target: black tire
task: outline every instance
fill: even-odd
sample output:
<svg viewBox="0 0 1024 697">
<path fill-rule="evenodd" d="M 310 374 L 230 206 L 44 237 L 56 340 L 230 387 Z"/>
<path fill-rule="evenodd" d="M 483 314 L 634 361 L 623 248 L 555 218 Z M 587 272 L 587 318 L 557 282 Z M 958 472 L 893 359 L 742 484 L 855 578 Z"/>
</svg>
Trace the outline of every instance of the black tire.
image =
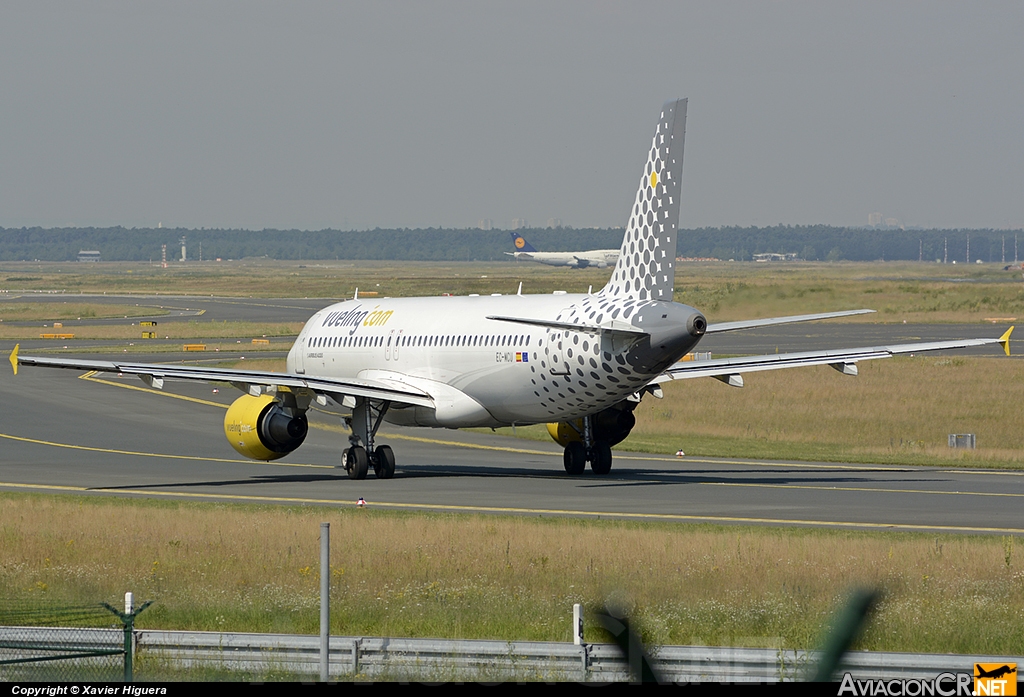
<svg viewBox="0 0 1024 697">
<path fill-rule="evenodd" d="M 368 472 L 369 460 L 368 455 L 365 449 L 360 446 L 354 446 L 349 448 L 346 458 L 346 467 L 350 479 L 357 480 L 364 480 Z"/>
<path fill-rule="evenodd" d="M 566 446 L 563 456 L 564 467 L 566 472 L 571 475 L 578 475 L 584 472 L 586 465 L 586 451 L 584 445 L 578 441 L 572 441 Z"/>
<path fill-rule="evenodd" d="M 378 479 L 389 479 L 393 477 L 395 472 L 395 457 L 392 448 L 386 445 L 376 447 L 374 454 L 374 473 Z"/>
<path fill-rule="evenodd" d="M 605 441 L 598 441 L 593 445 L 591 460 L 591 468 L 594 473 L 600 475 L 605 475 L 610 472 L 612 465 L 612 454 L 610 445 Z"/>
</svg>

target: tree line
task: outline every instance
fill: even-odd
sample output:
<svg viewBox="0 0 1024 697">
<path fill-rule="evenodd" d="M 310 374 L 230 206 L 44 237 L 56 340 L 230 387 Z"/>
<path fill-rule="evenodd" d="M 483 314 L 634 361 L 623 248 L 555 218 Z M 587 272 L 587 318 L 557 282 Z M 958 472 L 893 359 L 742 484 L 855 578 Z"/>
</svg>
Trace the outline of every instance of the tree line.
<svg viewBox="0 0 1024 697">
<path fill-rule="evenodd" d="M 362 231 L 318 230 L 271 230 L 139 228 L 0 228 L 0 261 L 75 261 L 80 250 L 99 250 L 103 261 L 160 261 L 162 245 L 167 245 L 168 261 L 180 258 L 180 237 L 186 237 L 188 259 L 198 260 L 201 246 L 203 260 L 263 257 L 286 260 L 322 260 L 493 261 L 511 258 L 504 254 L 513 250 L 509 231 L 469 229 L 377 229 Z M 938 229 L 908 230 L 812 226 L 735 227 L 680 229 L 676 252 L 682 257 L 711 257 L 725 260 L 748 261 L 761 252 L 794 253 L 807 260 L 836 261 L 909 260 L 966 262 L 970 240 L 970 261 L 1001 262 L 1014 260 L 1015 239 L 1020 257 L 1024 259 L 1024 230 Z M 580 229 L 560 227 L 519 230 L 540 251 L 579 251 L 620 247 L 623 232 L 622 228 Z"/>
</svg>

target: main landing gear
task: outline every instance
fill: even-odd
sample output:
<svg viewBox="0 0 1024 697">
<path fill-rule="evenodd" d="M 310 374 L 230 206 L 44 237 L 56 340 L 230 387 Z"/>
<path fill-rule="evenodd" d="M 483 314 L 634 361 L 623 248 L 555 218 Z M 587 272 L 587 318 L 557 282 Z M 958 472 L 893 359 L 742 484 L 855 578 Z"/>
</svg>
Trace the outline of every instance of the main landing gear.
<svg viewBox="0 0 1024 697">
<path fill-rule="evenodd" d="M 371 466 L 378 479 L 391 479 L 395 472 L 395 458 L 392 448 L 386 445 L 375 446 L 374 437 L 391 403 L 384 402 L 375 410 L 368 399 L 358 398 L 350 419 L 346 419 L 353 431 L 349 438 L 350 447 L 344 451 L 343 464 L 348 473 L 350 479 L 363 480 L 366 476 Z"/>
<path fill-rule="evenodd" d="M 605 475 L 610 472 L 612 465 L 612 458 L 611 447 L 607 441 L 593 439 L 592 422 L 592 417 L 584 417 L 582 432 L 578 428 L 582 441 L 571 441 L 565 448 L 563 456 L 564 468 L 568 474 L 577 475 L 584 473 L 588 461 L 594 474 Z"/>
</svg>

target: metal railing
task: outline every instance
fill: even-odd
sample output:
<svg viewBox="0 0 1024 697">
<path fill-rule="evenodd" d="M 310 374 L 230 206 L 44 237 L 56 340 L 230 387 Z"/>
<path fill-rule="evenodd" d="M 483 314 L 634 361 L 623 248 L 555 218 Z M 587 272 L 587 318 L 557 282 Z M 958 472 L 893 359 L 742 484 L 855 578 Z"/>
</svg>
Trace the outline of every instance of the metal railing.
<svg viewBox="0 0 1024 697">
<path fill-rule="evenodd" d="M 330 679 L 424 679 L 629 681 L 628 665 L 616 646 L 604 644 L 575 645 L 570 643 L 481 641 L 334 636 L 330 640 Z M 314 676 L 319 674 L 320 640 L 319 636 L 135 630 L 137 661 L 158 663 L 179 670 L 200 668 L 239 673 Z M 652 649 L 654 662 L 663 678 L 675 682 L 713 681 L 720 682 L 770 682 L 806 679 L 806 669 L 817 662 L 817 652 L 787 649 L 690 646 L 663 646 Z M 932 678 L 943 672 L 973 673 L 974 662 L 1024 664 L 1024 657 L 866 652 L 849 652 L 845 657 L 842 668 L 857 679 Z M 37 631 L 39 641 L 59 641 L 56 628 L 16 628 L 26 641 Z M 109 641 L 109 630 L 93 630 Z"/>
</svg>

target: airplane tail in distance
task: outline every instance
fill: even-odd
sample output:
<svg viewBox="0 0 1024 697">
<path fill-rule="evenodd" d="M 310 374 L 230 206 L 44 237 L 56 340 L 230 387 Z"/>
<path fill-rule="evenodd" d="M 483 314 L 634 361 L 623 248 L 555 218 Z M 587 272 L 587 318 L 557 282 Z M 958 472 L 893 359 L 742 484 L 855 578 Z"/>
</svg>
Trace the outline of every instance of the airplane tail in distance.
<svg viewBox="0 0 1024 697">
<path fill-rule="evenodd" d="M 521 235 L 515 232 L 510 232 L 513 239 L 514 247 L 517 252 L 527 252 L 532 253 L 538 251 Z"/>
<path fill-rule="evenodd" d="M 682 99 L 667 103 L 663 106 L 636 195 L 614 272 L 601 294 L 643 300 L 672 300 L 674 283 L 674 265 L 676 253 L 676 239 L 680 206 L 681 181 L 687 100 Z"/>
</svg>

